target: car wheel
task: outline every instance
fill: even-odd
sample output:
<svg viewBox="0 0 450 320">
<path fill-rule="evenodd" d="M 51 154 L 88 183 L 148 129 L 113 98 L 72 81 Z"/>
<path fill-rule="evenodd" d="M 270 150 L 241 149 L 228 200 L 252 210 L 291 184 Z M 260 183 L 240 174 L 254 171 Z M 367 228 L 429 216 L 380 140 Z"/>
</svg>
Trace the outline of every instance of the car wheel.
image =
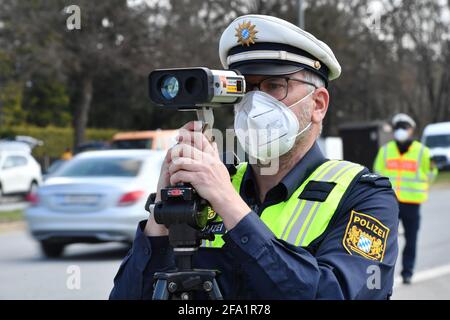
<svg viewBox="0 0 450 320">
<path fill-rule="evenodd" d="M 64 244 L 59 243 L 55 242 L 41 241 L 41 248 L 45 256 L 51 258 L 55 258 L 60 257 L 63 253 L 65 246 Z"/>
<path fill-rule="evenodd" d="M 2 186 L 0 183 L 0 203 L 4 202 L 6 199 L 6 194 L 4 192 L 2 188 Z"/>
</svg>

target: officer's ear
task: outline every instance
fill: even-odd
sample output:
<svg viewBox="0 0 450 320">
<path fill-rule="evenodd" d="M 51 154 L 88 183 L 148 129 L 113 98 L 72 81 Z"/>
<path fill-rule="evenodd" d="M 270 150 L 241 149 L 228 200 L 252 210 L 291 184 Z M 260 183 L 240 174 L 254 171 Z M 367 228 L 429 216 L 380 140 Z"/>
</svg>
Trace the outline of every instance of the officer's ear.
<svg viewBox="0 0 450 320">
<path fill-rule="evenodd" d="M 312 94 L 312 98 L 314 102 L 312 116 L 312 122 L 315 123 L 321 123 L 323 120 L 327 112 L 329 103 L 329 93 L 327 89 L 323 87 L 316 89 L 313 95 Z"/>
</svg>

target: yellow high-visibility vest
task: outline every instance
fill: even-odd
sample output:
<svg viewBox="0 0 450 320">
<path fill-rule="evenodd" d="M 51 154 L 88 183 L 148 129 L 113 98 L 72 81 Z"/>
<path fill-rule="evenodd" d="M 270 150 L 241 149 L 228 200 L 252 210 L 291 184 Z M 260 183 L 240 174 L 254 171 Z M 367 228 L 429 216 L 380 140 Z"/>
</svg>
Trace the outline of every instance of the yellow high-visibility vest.
<svg viewBox="0 0 450 320">
<path fill-rule="evenodd" d="M 263 222 L 269 227 L 276 237 L 296 246 L 307 246 L 325 231 L 341 200 L 352 182 L 364 168 L 360 165 L 345 161 L 330 160 L 318 167 L 287 200 L 268 207 L 263 210 L 260 217 Z M 322 182 L 327 183 L 331 190 L 324 201 L 302 199 L 302 193 L 311 181 Z M 236 191 L 240 191 L 242 180 L 247 167 L 247 163 L 243 163 L 239 165 L 236 173 L 232 178 L 232 183 Z M 203 240 L 202 247 L 221 248 L 224 243 L 221 234 L 216 234 L 214 241 Z M 217 215 L 214 222 L 220 222 L 221 218 Z"/>
<path fill-rule="evenodd" d="M 374 167 L 374 171 L 379 174 L 388 177 L 396 194 L 398 201 L 403 203 L 418 204 L 422 203 L 428 199 L 428 192 L 430 184 L 437 174 L 437 168 L 430 169 L 430 156 L 429 149 L 425 146 L 415 140 L 404 154 L 400 154 L 397 145 L 395 141 L 391 141 L 380 149 L 375 160 Z"/>
</svg>

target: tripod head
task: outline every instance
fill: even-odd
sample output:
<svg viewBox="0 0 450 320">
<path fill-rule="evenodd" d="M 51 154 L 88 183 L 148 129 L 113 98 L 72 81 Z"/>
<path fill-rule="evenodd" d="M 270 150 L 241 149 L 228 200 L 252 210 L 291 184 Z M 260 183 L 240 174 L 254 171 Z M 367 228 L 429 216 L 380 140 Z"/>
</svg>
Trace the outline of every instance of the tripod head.
<svg viewBox="0 0 450 320">
<path fill-rule="evenodd" d="M 208 211 L 207 201 L 200 197 L 194 188 L 188 184 L 182 184 L 165 188 L 161 190 L 161 201 L 155 204 L 154 211 L 155 221 L 160 224 L 164 224 L 169 230 L 169 242 L 173 248 L 177 263 L 177 269 L 183 270 L 191 268 L 191 262 L 192 256 L 197 250 L 203 239 L 214 240 L 214 235 L 201 231 L 206 227 L 208 220 Z"/>
</svg>

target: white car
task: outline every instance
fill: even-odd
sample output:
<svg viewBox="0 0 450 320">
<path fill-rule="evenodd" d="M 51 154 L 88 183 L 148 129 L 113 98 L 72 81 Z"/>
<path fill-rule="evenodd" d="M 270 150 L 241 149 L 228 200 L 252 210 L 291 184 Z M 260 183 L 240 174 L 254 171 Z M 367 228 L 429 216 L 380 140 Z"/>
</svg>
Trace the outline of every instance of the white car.
<svg viewBox="0 0 450 320">
<path fill-rule="evenodd" d="M 422 142 L 430 149 L 431 156 L 437 166 L 439 170 L 446 169 L 450 169 L 450 122 L 443 122 L 441 123 L 435 123 L 427 125 L 424 130 L 422 138 Z"/>
<path fill-rule="evenodd" d="M 31 154 L 30 148 L 25 144 L 17 142 L 0 142 L 0 198 L 2 195 L 17 194 L 28 194 L 26 193 L 34 192 L 38 185 L 42 183 L 42 178 L 41 167 Z"/>
<path fill-rule="evenodd" d="M 74 243 L 93 243 L 114 241 L 131 243 L 134 238 L 138 222 L 149 217 L 144 207 L 147 199 L 151 193 L 156 191 L 161 166 L 166 152 L 153 150 L 101 150 L 81 153 L 62 165 L 55 173 L 50 176 L 30 199 L 31 203 L 25 214 L 30 233 L 40 243 L 44 254 L 49 257 L 57 257 L 63 254 L 65 246 Z"/>
</svg>

